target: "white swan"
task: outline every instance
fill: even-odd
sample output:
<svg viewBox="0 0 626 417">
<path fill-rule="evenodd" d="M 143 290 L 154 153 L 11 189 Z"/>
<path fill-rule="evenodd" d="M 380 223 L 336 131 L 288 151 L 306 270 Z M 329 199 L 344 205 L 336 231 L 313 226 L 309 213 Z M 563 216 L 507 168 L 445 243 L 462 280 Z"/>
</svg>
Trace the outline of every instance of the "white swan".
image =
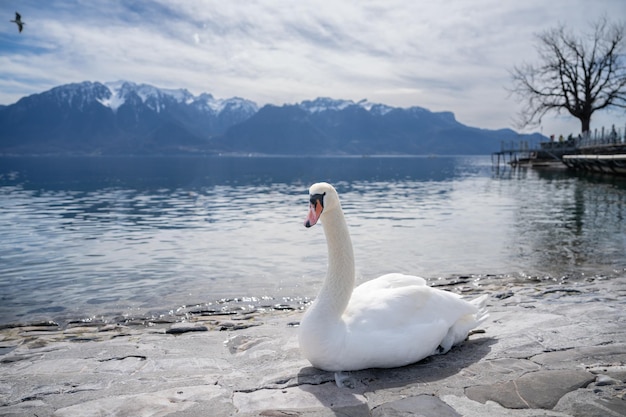
<svg viewBox="0 0 626 417">
<path fill-rule="evenodd" d="M 317 298 L 304 315 L 299 328 L 299 344 L 303 354 L 313 366 L 322 370 L 339 372 L 373 368 L 388 368 L 408 365 L 433 354 L 444 353 L 467 338 L 468 332 L 487 317 L 485 306 L 487 294 L 469 302 L 453 293 L 428 287 L 423 278 L 399 274 L 387 274 L 354 288 L 355 276 L 353 249 L 347 226 L 336 189 L 327 183 L 317 183 L 310 187 L 310 205 L 305 227 L 311 227 L 320 219 L 326 236 L 328 251 L 328 269 L 325 281 Z"/>
</svg>

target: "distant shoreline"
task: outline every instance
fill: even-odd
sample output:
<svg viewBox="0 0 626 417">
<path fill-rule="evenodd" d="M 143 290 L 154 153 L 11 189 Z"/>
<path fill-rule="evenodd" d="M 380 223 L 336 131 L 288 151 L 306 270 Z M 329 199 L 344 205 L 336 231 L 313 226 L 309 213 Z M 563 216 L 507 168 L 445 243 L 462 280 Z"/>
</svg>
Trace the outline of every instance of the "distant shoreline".
<svg viewBox="0 0 626 417">
<path fill-rule="evenodd" d="M 385 153 L 379 154 L 347 154 L 339 153 L 325 154 L 321 153 L 317 154 L 277 154 L 255 153 L 234 153 L 196 153 L 152 154 L 108 154 L 76 153 L 55 153 L 33 154 L 0 154 L 0 158 L 107 158 L 212 158 L 217 158 L 221 157 L 228 158 L 424 158 L 467 157 L 488 157 L 490 154 L 404 154 L 400 153 L 396 154 Z"/>
</svg>

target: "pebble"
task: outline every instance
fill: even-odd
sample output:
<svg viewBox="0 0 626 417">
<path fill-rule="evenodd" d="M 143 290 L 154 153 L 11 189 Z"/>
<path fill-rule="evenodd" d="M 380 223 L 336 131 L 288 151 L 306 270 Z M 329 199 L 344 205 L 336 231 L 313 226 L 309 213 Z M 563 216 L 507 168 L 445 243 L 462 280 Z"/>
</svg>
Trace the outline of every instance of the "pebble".
<svg viewBox="0 0 626 417">
<path fill-rule="evenodd" d="M 184 322 L 182 323 L 175 323 L 168 329 L 166 331 L 167 334 L 181 334 L 191 332 L 205 332 L 209 330 L 206 326 L 195 324 L 197 323 L 190 323 Z"/>
<path fill-rule="evenodd" d="M 595 384 L 597 386 L 601 386 L 614 385 L 621 384 L 622 382 L 606 375 L 599 375 L 596 377 Z"/>
</svg>

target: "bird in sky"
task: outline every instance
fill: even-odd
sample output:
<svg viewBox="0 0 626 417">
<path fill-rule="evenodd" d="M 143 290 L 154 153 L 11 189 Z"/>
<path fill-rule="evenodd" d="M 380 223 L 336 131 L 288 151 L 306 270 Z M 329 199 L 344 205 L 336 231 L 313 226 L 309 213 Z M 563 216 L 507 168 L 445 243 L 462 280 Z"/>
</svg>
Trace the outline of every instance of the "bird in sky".
<svg viewBox="0 0 626 417">
<path fill-rule="evenodd" d="M 11 22 L 13 22 L 17 24 L 19 32 L 21 33 L 23 29 L 24 24 L 26 24 L 21 20 L 21 16 L 17 11 L 15 14 L 15 20 L 11 20 Z"/>
</svg>

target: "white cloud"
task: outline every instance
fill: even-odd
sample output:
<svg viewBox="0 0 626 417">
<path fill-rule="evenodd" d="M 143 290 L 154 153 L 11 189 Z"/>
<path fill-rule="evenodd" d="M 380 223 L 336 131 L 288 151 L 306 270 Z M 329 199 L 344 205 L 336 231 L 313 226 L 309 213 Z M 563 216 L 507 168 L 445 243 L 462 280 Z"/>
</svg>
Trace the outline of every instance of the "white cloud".
<svg viewBox="0 0 626 417">
<path fill-rule="evenodd" d="M 209 92 L 218 97 L 242 96 L 263 103 L 291 103 L 320 96 L 357 100 L 364 98 L 395 106 L 422 106 L 435 111 L 452 110 L 462 123 L 486 128 L 510 127 L 519 106 L 504 89 L 510 82 L 508 71 L 516 64 L 534 59 L 533 34 L 562 23 L 574 28 L 583 28 L 603 14 L 610 17 L 626 15 L 626 6 L 622 0 L 599 0 L 590 5 L 584 0 L 505 2 L 495 0 L 423 2 L 387 1 L 318 1 L 295 2 L 291 0 L 180 1 L 161 0 L 148 2 L 66 1 L 44 2 L 30 0 L 21 2 L 19 11 L 28 25 L 20 36 L 8 23 L 0 29 L 7 46 L 0 55 L 0 103 L 9 104 L 22 96 L 42 91 L 60 84 L 88 80 L 109 81 L 123 79 L 170 88 L 186 88 L 194 93 Z M 557 129 L 579 130 L 578 121 L 563 116 L 544 119 L 543 130 L 546 135 Z M 623 114 L 613 114 L 596 118 L 609 123 L 623 119 Z M 0 12 L 8 16 L 15 11 L 2 2 Z"/>
</svg>

